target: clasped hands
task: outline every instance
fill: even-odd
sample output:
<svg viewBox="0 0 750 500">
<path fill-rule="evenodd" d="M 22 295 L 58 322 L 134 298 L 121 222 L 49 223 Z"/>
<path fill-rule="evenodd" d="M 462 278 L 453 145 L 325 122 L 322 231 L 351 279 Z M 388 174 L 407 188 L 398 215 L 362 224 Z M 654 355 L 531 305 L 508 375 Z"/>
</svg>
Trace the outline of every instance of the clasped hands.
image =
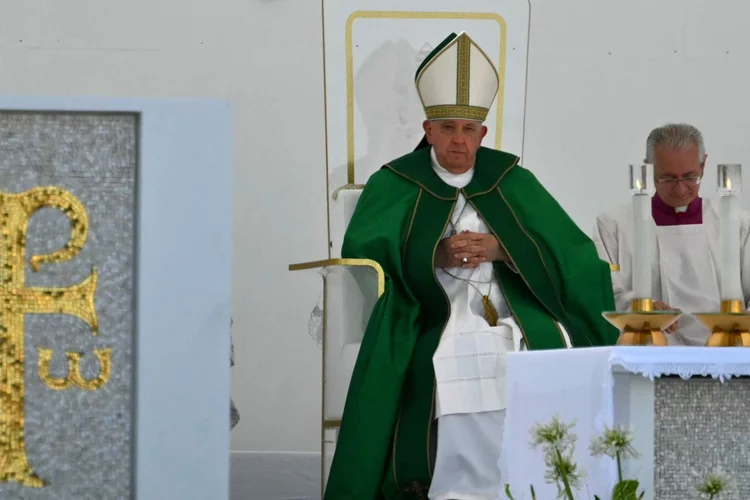
<svg viewBox="0 0 750 500">
<path fill-rule="evenodd" d="M 458 234 L 442 240 L 438 246 L 435 257 L 435 266 L 445 268 L 461 267 L 466 268 L 475 268 L 484 262 L 502 261 L 509 260 L 508 255 L 500 245 L 496 237 L 490 234 L 465 231 Z M 467 259 L 466 263 L 462 259 Z"/>
</svg>

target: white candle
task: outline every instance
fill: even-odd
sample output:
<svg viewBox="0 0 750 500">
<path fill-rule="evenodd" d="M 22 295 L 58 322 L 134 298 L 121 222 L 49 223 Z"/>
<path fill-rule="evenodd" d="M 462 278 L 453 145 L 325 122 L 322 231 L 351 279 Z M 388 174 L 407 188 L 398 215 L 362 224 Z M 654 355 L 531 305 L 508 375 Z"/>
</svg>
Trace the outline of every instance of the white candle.
<svg viewBox="0 0 750 500">
<path fill-rule="evenodd" d="M 631 190 L 633 195 L 632 200 L 634 223 L 634 244 L 632 266 L 632 270 L 634 299 L 651 299 L 651 251 L 653 244 L 653 226 L 651 208 L 651 196 L 648 189 L 650 182 L 648 165 L 631 165 Z"/>
<path fill-rule="evenodd" d="M 726 301 L 733 300 L 744 301 L 741 282 L 740 233 L 740 208 L 741 176 L 740 165 L 718 165 L 720 201 L 719 199 L 721 238 L 720 242 L 721 254 L 720 275 L 721 289 L 721 299 Z"/>
<path fill-rule="evenodd" d="M 651 208 L 651 197 L 646 194 L 633 195 L 634 228 L 635 228 L 634 236 L 633 271 L 633 290 L 635 299 L 644 299 L 651 298 L 651 267 L 650 250 L 652 243 L 652 232 L 651 223 L 652 219 Z"/>
</svg>

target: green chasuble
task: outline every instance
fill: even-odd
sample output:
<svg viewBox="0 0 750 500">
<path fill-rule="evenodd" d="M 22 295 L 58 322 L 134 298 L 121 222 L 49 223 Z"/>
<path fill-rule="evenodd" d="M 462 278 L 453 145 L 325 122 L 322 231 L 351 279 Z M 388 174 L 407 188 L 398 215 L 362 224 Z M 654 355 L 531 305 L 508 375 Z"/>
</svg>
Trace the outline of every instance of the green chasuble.
<svg viewBox="0 0 750 500">
<path fill-rule="evenodd" d="M 437 422 L 434 417 L 435 377 L 431 360 L 450 314 L 450 303 L 437 279 L 433 262 L 436 248 L 444 235 L 460 190 L 444 183 L 431 167 L 430 148 L 422 148 L 390 163 L 371 176 L 358 203 L 344 239 L 342 258 L 369 258 L 380 263 L 386 275 L 386 287 L 370 318 L 352 377 L 324 500 L 426 499 L 434 465 Z M 614 345 L 619 332 L 602 317 L 601 312 L 615 310 L 609 264 L 599 259 L 595 246 L 529 171 L 517 165 L 518 157 L 497 150 L 479 148 L 472 181 L 462 191 L 510 256 L 512 266 L 500 261 L 494 265 L 505 299 L 531 350 L 566 347 L 558 322 L 566 328 L 575 347 Z"/>
</svg>

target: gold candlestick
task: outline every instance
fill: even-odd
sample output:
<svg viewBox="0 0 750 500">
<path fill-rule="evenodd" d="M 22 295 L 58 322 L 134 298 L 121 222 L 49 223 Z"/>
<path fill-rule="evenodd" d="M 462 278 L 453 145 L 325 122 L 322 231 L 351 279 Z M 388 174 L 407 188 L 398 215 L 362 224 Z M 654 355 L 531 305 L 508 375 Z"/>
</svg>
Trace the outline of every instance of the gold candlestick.
<svg viewBox="0 0 750 500">
<path fill-rule="evenodd" d="M 739 299 L 743 297 L 740 263 L 740 196 L 742 185 L 741 164 L 719 164 L 717 168 L 721 221 L 720 232 L 721 236 L 719 248 L 721 257 L 720 278 L 722 299 L 719 313 L 698 313 L 693 316 L 711 332 L 706 345 L 710 347 L 723 347 L 740 345 L 750 348 L 750 315 L 745 310 L 744 301 Z"/>
<path fill-rule="evenodd" d="M 651 274 L 653 260 L 655 256 L 653 251 L 656 246 L 654 238 L 651 198 L 653 194 L 653 165 L 648 163 L 636 163 L 629 165 L 630 181 L 630 189 L 632 196 L 632 213 L 634 229 L 633 252 L 631 266 L 632 289 L 637 298 L 631 301 L 631 312 L 602 312 L 605 319 L 620 330 L 617 345 L 646 345 L 667 346 L 667 341 L 663 330 L 673 324 L 682 314 L 678 311 L 654 311 L 652 298 L 648 298 L 651 294 L 652 283 Z M 610 266 L 613 272 L 620 270 Z"/>
<path fill-rule="evenodd" d="M 721 304 L 721 312 L 717 313 L 697 313 L 693 314 L 696 319 L 708 329 L 711 333 L 706 345 L 709 347 L 732 347 L 740 345 L 744 347 L 750 347 L 750 315 L 745 310 L 742 301 L 738 300 L 723 300 Z"/>
<path fill-rule="evenodd" d="M 667 346 L 667 340 L 663 331 L 679 319 L 682 313 L 678 311 L 653 311 L 653 299 L 632 299 L 630 312 L 604 312 L 603 316 L 613 325 L 619 329 L 621 333 L 616 345 L 631 346 L 644 345 Z"/>
</svg>

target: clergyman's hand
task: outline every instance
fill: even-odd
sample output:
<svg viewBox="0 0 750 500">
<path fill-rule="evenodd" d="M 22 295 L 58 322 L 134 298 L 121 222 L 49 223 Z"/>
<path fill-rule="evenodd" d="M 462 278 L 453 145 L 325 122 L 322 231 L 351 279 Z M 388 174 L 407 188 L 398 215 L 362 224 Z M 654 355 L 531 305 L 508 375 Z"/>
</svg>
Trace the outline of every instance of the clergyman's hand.
<svg viewBox="0 0 750 500">
<path fill-rule="evenodd" d="M 667 304 L 661 301 L 653 301 L 653 310 L 658 311 L 679 311 L 679 309 L 673 308 Z M 664 330 L 667 333 L 673 333 L 678 329 L 679 325 L 679 321 L 675 321 L 674 323 Z"/>
</svg>

